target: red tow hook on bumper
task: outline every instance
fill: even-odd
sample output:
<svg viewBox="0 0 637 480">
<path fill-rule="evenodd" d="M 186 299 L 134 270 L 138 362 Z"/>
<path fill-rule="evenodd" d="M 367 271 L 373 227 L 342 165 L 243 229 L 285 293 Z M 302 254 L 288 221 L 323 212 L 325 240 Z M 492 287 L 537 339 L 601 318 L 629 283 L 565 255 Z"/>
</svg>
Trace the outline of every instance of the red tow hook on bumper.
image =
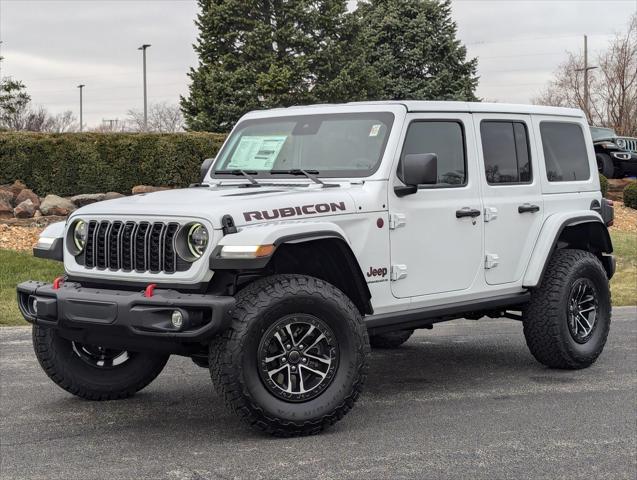
<svg viewBox="0 0 637 480">
<path fill-rule="evenodd" d="M 146 288 L 144 292 L 144 297 L 149 298 L 153 297 L 154 291 L 157 285 L 155 284 L 149 284 Z"/>
<path fill-rule="evenodd" d="M 59 276 L 55 278 L 53 284 L 53 288 L 54 290 L 58 290 L 63 282 L 63 276 Z"/>
</svg>

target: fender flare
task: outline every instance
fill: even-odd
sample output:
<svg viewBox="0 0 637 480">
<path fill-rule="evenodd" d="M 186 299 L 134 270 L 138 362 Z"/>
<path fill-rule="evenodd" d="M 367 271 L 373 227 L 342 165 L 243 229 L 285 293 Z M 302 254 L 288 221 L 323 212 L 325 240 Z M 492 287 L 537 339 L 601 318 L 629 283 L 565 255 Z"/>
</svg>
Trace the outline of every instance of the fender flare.
<svg viewBox="0 0 637 480">
<path fill-rule="evenodd" d="M 598 245 L 600 253 L 609 254 L 613 251 L 612 242 L 607 228 L 599 214 L 591 211 L 584 211 L 580 212 L 571 212 L 567 214 L 558 214 L 549 216 L 543 225 L 529 261 L 523 280 L 523 287 L 530 288 L 538 286 L 541 282 L 549 262 L 555 250 L 559 247 L 558 242 L 562 234 L 566 228 L 581 225 L 592 225 L 601 232 L 601 241 Z M 613 272 L 609 261 L 609 266 L 604 265 L 610 278 Z"/>
<path fill-rule="evenodd" d="M 244 227 L 236 233 L 224 236 L 214 249 L 209 260 L 211 270 L 230 270 L 261 269 L 266 267 L 276 252 L 276 247 L 273 254 L 264 257 L 240 259 L 221 257 L 221 251 L 224 246 L 273 245 L 277 247 L 286 243 L 298 243 L 329 238 L 334 238 L 342 241 L 351 249 L 350 244 L 343 230 L 332 222 L 292 222 L 287 224 L 279 223 Z"/>
</svg>

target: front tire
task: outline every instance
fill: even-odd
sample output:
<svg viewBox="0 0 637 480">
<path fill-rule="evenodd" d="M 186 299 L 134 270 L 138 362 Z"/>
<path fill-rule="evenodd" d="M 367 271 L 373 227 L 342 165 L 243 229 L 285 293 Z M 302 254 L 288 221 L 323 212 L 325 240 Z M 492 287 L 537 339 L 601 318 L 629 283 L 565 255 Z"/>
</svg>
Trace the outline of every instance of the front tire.
<svg viewBox="0 0 637 480">
<path fill-rule="evenodd" d="M 316 278 L 298 275 L 276 275 L 255 282 L 239 292 L 231 326 L 222 335 L 214 339 L 210 349 L 210 370 L 214 385 L 222 395 L 227 406 L 247 424 L 272 435 L 285 437 L 315 434 L 339 420 L 350 410 L 360 394 L 367 375 L 367 362 L 369 343 L 366 329 L 360 314 L 349 298 L 332 285 Z"/>
<path fill-rule="evenodd" d="M 54 329 L 34 326 L 32 332 L 35 354 L 43 370 L 57 385 L 76 396 L 90 400 L 110 400 L 126 398 L 147 386 L 161 373 L 169 357 L 165 355 L 158 355 L 109 349 L 91 345 L 85 345 L 62 338 Z"/>
<path fill-rule="evenodd" d="M 531 300 L 523 315 L 523 329 L 527 344 L 534 357 L 541 363 L 552 368 L 569 369 L 578 369 L 587 367 L 594 363 L 603 350 L 610 329 L 611 311 L 610 293 L 607 276 L 599 260 L 590 252 L 572 249 L 564 249 L 555 251 L 550 261 L 541 284 L 532 294 Z"/>
<path fill-rule="evenodd" d="M 616 169 L 612 160 L 609 155 L 602 153 L 596 154 L 596 159 L 598 167 L 598 171 L 607 178 L 612 179 L 616 177 Z"/>
</svg>

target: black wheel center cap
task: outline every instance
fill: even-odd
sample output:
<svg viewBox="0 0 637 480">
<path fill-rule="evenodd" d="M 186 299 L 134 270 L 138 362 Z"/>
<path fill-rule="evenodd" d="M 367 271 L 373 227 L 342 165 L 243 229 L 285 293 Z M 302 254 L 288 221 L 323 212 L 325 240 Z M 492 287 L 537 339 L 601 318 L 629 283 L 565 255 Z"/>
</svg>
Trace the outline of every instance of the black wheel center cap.
<svg viewBox="0 0 637 480">
<path fill-rule="evenodd" d="M 290 364 L 296 364 L 300 361 L 301 357 L 301 355 L 298 351 L 294 350 L 295 351 L 290 352 L 288 356 L 288 361 L 289 359 Z"/>
</svg>

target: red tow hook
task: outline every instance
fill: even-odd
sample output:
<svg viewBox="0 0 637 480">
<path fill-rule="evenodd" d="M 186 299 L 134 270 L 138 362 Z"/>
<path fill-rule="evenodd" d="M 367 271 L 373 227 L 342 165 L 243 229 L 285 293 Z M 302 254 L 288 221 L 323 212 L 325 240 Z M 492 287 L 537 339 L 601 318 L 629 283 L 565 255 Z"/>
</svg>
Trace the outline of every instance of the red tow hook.
<svg viewBox="0 0 637 480">
<path fill-rule="evenodd" d="M 144 292 L 144 296 L 147 298 L 151 298 L 153 296 L 154 292 L 155 289 L 157 285 L 155 284 L 149 284 L 146 288 Z"/>
<path fill-rule="evenodd" d="M 53 288 L 54 290 L 58 290 L 63 282 L 63 276 L 59 276 L 55 278 L 53 284 Z"/>
</svg>

